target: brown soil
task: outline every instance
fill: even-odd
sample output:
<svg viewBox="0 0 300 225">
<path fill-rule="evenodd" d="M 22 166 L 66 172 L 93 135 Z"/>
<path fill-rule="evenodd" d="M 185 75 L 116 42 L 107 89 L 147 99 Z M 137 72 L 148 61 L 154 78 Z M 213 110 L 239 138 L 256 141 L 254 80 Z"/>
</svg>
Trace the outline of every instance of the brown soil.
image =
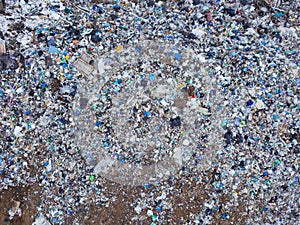
<svg viewBox="0 0 300 225">
<path fill-rule="evenodd" d="M 36 206 L 38 206 L 40 199 L 41 192 L 39 192 L 40 188 L 37 184 L 32 186 L 26 187 L 21 186 L 19 187 L 11 187 L 7 190 L 3 190 L 0 194 L 0 224 L 7 225 L 30 225 L 33 223 L 36 216 Z M 21 218 L 16 214 L 11 221 L 9 220 L 9 216 L 8 212 L 12 207 L 14 205 L 14 201 L 20 202 L 20 208 L 22 212 Z"/>
<path fill-rule="evenodd" d="M 116 201 L 110 203 L 108 207 L 97 205 L 91 201 L 88 205 L 83 205 L 78 209 L 80 213 L 66 219 L 66 225 L 72 224 L 75 219 L 82 225 L 112 225 L 137 224 L 137 221 L 132 221 L 132 218 L 137 215 L 131 203 L 140 196 L 140 192 L 150 193 L 152 189 L 146 189 L 142 187 L 126 187 L 108 181 L 105 185 L 107 188 L 106 196 L 117 196 Z M 2 192 L 0 196 L 0 225 L 31 225 L 36 217 L 37 212 L 36 208 L 39 204 L 41 192 L 35 193 L 40 190 L 40 186 L 36 185 L 35 186 L 10 188 Z M 177 191 L 167 197 L 172 199 L 172 206 L 173 210 L 168 211 L 167 218 L 168 224 L 179 224 L 180 220 L 185 221 L 189 220 L 190 213 L 198 214 L 205 203 L 208 199 L 209 190 L 206 189 L 202 182 L 193 182 L 183 185 L 178 182 L 174 183 L 174 187 Z M 240 206 L 231 210 L 233 213 L 228 220 L 221 219 L 222 215 L 222 210 L 213 214 L 213 219 L 212 224 L 241 224 L 245 223 L 245 219 L 242 214 L 246 207 L 240 202 Z M 21 203 L 20 207 L 22 211 L 22 216 L 15 215 L 13 219 L 9 220 L 8 210 L 12 207 L 14 201 L 18 201 Z M 153 221 L 146 215 L 147 209 L 142 211 L 141 215 L 145 216 L 143 221 L 138 221 L 139 224 L 149 224 Z M 221 195 L 219 201 L 224 204 L 230 200 L 229 195 Z"/>
</svg>

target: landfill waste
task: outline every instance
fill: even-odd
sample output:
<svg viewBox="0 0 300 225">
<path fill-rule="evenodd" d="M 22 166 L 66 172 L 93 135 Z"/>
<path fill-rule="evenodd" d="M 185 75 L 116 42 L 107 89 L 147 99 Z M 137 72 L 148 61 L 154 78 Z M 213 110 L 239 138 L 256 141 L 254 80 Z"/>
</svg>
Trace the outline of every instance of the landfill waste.
<svg viewBox="0 0 300 225">
<path fill-rule="evenodd" d="M 31 225 L 51 225 L 51 223 L 44 217 L 46 216 L 40 215 L 35 219 L 35 220 L 33 224 Z"/>
<path fill-rule="evenodd" d="M 20 204 L 22 204 L 18 201 L 12 201 L 13 203 L 13 205 L 9 211 L 9 213 L 8 211 L 10 217 L 9 218 L 10 220 L 14 218 L 13 217 L 16 215 L 14 214 L 18 214 L 19 218 L 20 217 L 22 216 L 22 212 L 20 208 Z"/>
<path fill-rule="evenodd" d="M 38 185 L 41 198 L 31 219 L 34 225 L 69 224 L 181 224 L 299 224 L 299 215 L 300 91 L 299 45 L 300 1 L 272 0 L 211 1 L 197 0 L 175 1 L 102 1 L 98 0 L 80 1 L 49 0 L 25 1 L 8 0 L 0 2 L 0 184 L 0 191 Z M 0 224 L 9 224 L 23 218 L 27 208 L 22 199 L 14 198 L 13 205 L 5 210 L 5 218 L 0 214 Z"/>
</svg>

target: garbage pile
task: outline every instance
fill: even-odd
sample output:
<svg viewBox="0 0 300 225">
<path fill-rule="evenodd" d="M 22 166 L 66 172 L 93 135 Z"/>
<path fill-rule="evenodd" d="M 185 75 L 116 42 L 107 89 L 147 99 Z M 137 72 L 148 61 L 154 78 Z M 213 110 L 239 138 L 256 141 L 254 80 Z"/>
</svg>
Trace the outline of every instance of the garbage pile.
<svg viewBox="0 0 300 225">
<path fill-rule="evenodd" d="M 299 220 L 299 179 L 300 127 L 299 24 L 299 1 L 206 1 L 198 0 L 176 1 L 32 1 L 7 2 L 5 12 L 0 18 L 1 25 L 0 34 L 0 103 L 1 107 L 0 132 L 0 190 L 26 185 L 39 184 L 44 195 L 37 209 L 38 215 L 35 224 L 65 224 L 68 218 L 74 218 L 72 224 L 80 224 L 79 208 L 93 203 L 109 208 L 112 202 L 118 201 L 119 192 L 110 194 L 107 179 L 120 184 L 142 187 L 144 191 L 131 202 L 131 217 L 125 224 L 148 222 L 154 224 L 220 224 L 227 220 L 248 224 L 297 224 Z M 186 186 L 203 191 L 207 199 L 196 202 L 195 196 L 180 203 L 175 201 Z M 187 205 L 188 218 L 177 219 L 173 209 L 181 204 Z M 17 211 L 10 211 L 11 220 L 16 213 L 21 213 L 18 203 Z M 194 203 L 198 209 L 189 210 Z M 237 217 L 236 209 L 240 210 Z"/>
</svg>

